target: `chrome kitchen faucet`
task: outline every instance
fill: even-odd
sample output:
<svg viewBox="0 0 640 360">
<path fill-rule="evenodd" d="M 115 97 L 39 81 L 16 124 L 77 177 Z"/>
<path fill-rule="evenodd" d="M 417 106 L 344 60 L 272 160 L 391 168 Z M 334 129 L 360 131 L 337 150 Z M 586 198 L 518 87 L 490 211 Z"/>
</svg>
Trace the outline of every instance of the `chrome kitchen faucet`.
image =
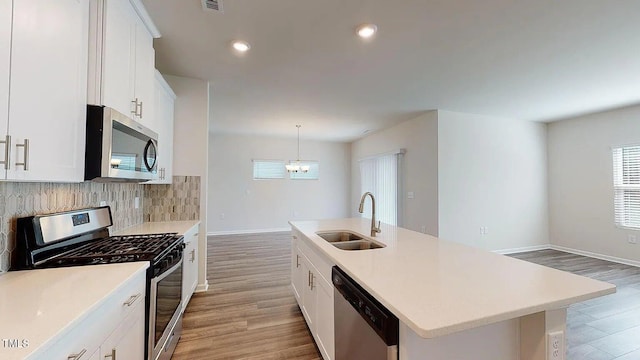
<svg viewBox="0 0 640 360">
<path fill-rule="evenodd" d="M 374 195 L 370 192 L 366 192 L 362 195 L 359 207 L 359 212 L 363 214 L 364 208 L 364 203 L 367 195 L 371 196 L 372 204 L 371 229 L 371 231 L 370 235 L 375 238 L 376 234 L 381 232 L 380 225 L 380 221 L 378 221 L 378 225 L 376 227 L 375 212 L 375 200 Z"/>
</svg>

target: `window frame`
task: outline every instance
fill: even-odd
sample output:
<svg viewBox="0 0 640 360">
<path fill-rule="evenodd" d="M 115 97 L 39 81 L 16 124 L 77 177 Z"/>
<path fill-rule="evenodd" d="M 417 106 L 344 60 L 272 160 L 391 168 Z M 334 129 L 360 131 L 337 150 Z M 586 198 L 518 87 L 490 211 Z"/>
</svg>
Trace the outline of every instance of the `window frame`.
<svg viewBox="0 0 640 360">
<path fill-rule="evenodd" d="M 625 145 L 612 147 L 613 177 L 613 192 L 614 222 L 616 227 L 629 230 L 640 230 L 640 144 Z M 625 200 L 628 196 L 632 200 Z M 625 157 L 625 151 L 629 153 Z"/>
</svg>

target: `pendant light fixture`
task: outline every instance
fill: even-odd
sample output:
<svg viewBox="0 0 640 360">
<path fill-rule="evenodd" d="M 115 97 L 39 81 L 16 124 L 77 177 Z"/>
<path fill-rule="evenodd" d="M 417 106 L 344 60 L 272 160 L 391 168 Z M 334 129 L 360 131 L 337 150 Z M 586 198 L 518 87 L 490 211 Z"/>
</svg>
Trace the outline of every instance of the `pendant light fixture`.
<svg viewBox="0 0 640 360">
<path fill-rule="evenodd" d="M 309 165 L 303 164 L 300 161 L 300 129 L 301 125 L 296 125 L 297 131 L 297 157 L 295 161 L 289 161 L 289 163 L 285 165 L 287 172 L 291 173 L 295 173 L 299 172 L 306 173 L 309 171 L 310 167 Z"/>
</svg>

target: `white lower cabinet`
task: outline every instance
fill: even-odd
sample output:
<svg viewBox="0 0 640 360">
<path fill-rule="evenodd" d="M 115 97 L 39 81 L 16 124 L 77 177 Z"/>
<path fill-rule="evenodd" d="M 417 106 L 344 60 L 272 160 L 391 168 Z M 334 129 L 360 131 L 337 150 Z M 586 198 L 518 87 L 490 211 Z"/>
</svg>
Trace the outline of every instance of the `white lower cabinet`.
<svg viewBox="0 0 640 360">
<path fill-rule="evenodd" d="M 293 291 L 302 313 L 321 353 L 325 360 L 334 360 L 334 289 L 331 281 L 331 264 L 325 257 L 314 250 L 307 243 L 307 239 L 300 233 L 294 230 L 292 244 L 291 282 Z"/>
<path fill-rule="evenodd" d="M 192 228 L 185 232 L 184 236 L 185 246 L 183 258 L 183 272 L 182 305 L 182 311 L 185 310 L 198 284 L 198 248 L 199 224 L 192 227 Z"/>
<path fill-rule="evenodd" d="M 135 360 L 144 358 L 144 351 L 146 344 L 144 336 L 145 322 L 145 304 L 146 272 L 141 272 L 107 299 L 104 303 L 81 322 L 68 331 L 54 344 L 37 356 L 29 359 L 91 360 L 98 359 L 107 360 L 128 359 Z"/>
<path fill-rule="evenodd" d="M 123 359 L 144 359 L 145 342 L 139 340 L 144 338 L 144 331 L 145 327 L 144 320 L 144 301 L 136 303 L 137 308 L 134 312 L 134 316 L 128 316 L 100 347 L 100 359 L 110 360 Z"/>
</svg>

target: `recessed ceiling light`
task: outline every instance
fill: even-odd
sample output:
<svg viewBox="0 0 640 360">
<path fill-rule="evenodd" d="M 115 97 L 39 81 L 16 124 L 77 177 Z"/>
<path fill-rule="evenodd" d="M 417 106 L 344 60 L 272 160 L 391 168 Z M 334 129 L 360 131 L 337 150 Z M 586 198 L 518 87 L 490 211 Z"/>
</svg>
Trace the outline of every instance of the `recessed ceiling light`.
<svg viewBox="0 0 640 360">
<path fill-rule="evenodd" d="M 232 43 L 232 47 L 237 51 L 242 53 L 246 52 L 250 49 L 250 45 L 247 42 L 243 41 L 235 41 Z"/>
<path fill-rule="evenodd" d="M 358 27 L 356 31 L 358 36 L 365 39 L 371 38 L 377 31 L 377 26 L 373 24 L 363 24 Z"/>
</svg>

